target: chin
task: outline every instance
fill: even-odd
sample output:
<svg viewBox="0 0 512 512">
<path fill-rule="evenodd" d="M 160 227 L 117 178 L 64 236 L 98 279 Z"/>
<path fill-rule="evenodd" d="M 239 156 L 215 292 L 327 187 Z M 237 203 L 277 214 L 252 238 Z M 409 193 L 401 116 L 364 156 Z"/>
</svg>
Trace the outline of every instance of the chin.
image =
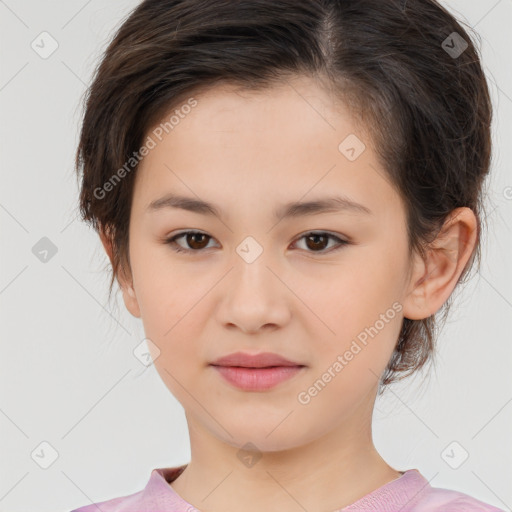
<svg viewBox="0 0 512 512">
<path fill-rule="evenodd" d="M 214 435 L 224 442 L 238 449 L 243 450 L 259 452 L 277 452 L 289 450 L 296 448 L 308 443 L 312 439 L 306 439 L 301 429 L 297 430 L 297 424 L 290 423 L 288 428 L 283 427 L 285 422 L 278 426 L 279 422 L 266 422 L 255 424 L 255 423 L 239 425 L 235 425 L 220 421 L 223 426 L 227 429 L 231 436 L 222 429 L 216 425 Z"/>
</svg>

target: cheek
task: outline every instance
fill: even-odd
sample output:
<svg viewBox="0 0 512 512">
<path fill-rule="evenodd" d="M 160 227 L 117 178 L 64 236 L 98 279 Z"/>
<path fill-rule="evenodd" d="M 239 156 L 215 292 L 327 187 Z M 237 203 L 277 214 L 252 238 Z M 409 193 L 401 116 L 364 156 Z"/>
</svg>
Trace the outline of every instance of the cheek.
<svg viewBox="0 0 512 512">
<path fill-rule="evenodd" d="M 144 319 L 144 328 L 147 337 L 151 339 L 158 348 L 158 353 L 150 353 L 156 369 L 163 381 L 175 397 L 181 402 L 191 399 L 186 390 L 192 390 L 195 384 L 200 382 L 201 372 L 203 372 L 206 361 L 201 358 L 201 352 L 196 341 L 201 337 L 200 329 L 190 316 L 168 314 L 156 312 L 148 319 Z"/>
<path fill-rule="evenodd" d="M 361 377 L 361 371 L 365 372 L 370 379 L 377 379 L 370 371 L 378 375 L 386 366 L 392 353 L 398 337 L 402 321 L 402 306 L 398 300 L 400 296 L 400 282 L 398 278 L 398 262 L 395 269 L 389 260 L 361 255 L 359 262 L 350 272 L 340 267 L 339 272 L 333 272 L 331 280 L 323 282 L 321 287 L 313 281 L 301 289 L 303 294 L 309 289 L 305 302 L 317 316 L 311 321 L 322 331 L 309 332 L 310 339 L 316 339 L 315 352 L 317 356 L 317 367 L 323 366 L 327 368 L 337 360 L 338 355 L 344 356 L 343 370 L 348 382 L 357 382 Z M 309 323 L 308 329 L 312 329 L 313 323 Z"/>
<path fill-rule="evenodd" d="M 131 254 L 130 254 L 136 294 L 144 324 L 147 328 L 146 332 L 150 331 L 158 337 L 162 337 L 184 314 L 186 298 L 191 287 L 191 283 L 187 281 L 175 266 L 171 265 L 168 255 L 160 248 L 152 247 L 149 241 L 134 239 Z"/>
<path fill-rule="evenodd" d="M 309 281 L 302 280 L 297 293 L 318 317 L 338 335 L 346 336 L 355 332 L 347 330 L 356 327 L 364 328 L 368 323 L 375 323 L 381 313 L 385 313 L 400 296 L 399 280 L 395 275 L 396 271 L 392 267 L 381 260 L 373 261 L 365 261 L 363 255 L 356 265 L 350 265 L 350 269 L 340 265 L 338 269 L 331 270 L 329 277 L 320 281 L 313 275 Z"/>
</svg>

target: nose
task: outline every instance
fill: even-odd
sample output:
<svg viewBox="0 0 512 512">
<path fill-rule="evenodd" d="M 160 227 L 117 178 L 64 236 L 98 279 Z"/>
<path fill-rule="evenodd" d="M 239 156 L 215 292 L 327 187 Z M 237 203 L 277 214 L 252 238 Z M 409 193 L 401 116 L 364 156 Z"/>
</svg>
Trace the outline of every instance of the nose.
<svg viewBox="0 0 512 512">
<path fill-rule="evenodd" d="M 279 277 L 279 271 L 270 267 L 264 252 L 256 260 L 249 263 L 242 258 L 235 260 L 235 265 L 228 278 L 222 291 L 224 299 L 218 313 L 222 322 L 227 326 L 236 327 L 245 333 L 256 333 L 264 329 L 276 329 L 285 325 L 291 319 L 291 302 L 293 295 Z"/>
</svg>

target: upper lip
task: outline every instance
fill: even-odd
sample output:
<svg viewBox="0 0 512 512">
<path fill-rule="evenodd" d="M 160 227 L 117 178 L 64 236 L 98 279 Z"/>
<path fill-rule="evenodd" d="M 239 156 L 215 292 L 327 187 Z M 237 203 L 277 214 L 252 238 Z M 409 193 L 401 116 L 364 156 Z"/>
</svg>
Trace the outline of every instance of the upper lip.
<svg viewBox="0 0 512 512">
<path fill-rule="evenodd" d="M 268 352 L 256 354 L 250 354 L 242 352 L 236 352 L 217 359 L 211 364 L 217 366 L 235 366 L 251 368 L 260 368 L 276 366 L 304 366 L 299 363 L 291 361 L 277 354 Z"/>
</svg>

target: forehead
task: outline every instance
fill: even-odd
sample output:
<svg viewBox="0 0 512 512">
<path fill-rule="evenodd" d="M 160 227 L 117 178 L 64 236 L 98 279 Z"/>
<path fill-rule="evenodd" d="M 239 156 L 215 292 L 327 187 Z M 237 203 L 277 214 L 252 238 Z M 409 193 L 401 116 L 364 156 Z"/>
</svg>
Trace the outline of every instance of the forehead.
<svg viewBox="0 0 512 512">
<path fill-rule="evenodd" d="M 325 128 L 336 129 L 336 122 L 340 121 L 340 116 L 348 120 L 350 116 L 344 104 L 338 100 L 318 81 L 306 76 L 287 78 L 266 88 L 254 90 L 236 84 L 224 83 L 211 87 L 200 89 L 193 95 L 198 104 L 190 114 L 179 122 L 183 130 L 223 132 L 233 129 L 239 132 L 249 132 L 253 137 L 287 123 L 288 129 L 296 125 L 296 121 L 303 121 L 302 130 L 305 134 L 308 126 L 311 132 Z M 177 106 L 178 110 L 192 95 L 191 93 L 187 98 L 183 97 Z M 355 120 L 349 119 L 352 124 Z"/>
<path fill-rule="evenodd" d="M 343 104 L 312 79 L 303 78 L 285 82 L 268 89 L 256 91 L 245 90 L 233 85 L 224 84 L 202 91 L 184 99 L 181 105 L 190 104 L 190 97 L 196 102 L 194 107 L 181 109 L 179 104 L 148 132 L 147 136 L 154 138 L 155 146 L 143 159 L 137 171 L 136 195 L 144 195 L 145 204 L 166 192 L 186 192 L 219 204 L 234 200 L 255 205 L 275 198 L 275 202 L 287 202 L 299 199 L 306 194 L 318 195 L 324 193 L 340 192 L 364 204 L 391 197 L 393 193 L 375 157 L 371 141 Z M 351 145 L 355 148 L 355 152 L 346 154 Z M 174 123 L 168 122 L 174 112 Z"/>
</svg>

